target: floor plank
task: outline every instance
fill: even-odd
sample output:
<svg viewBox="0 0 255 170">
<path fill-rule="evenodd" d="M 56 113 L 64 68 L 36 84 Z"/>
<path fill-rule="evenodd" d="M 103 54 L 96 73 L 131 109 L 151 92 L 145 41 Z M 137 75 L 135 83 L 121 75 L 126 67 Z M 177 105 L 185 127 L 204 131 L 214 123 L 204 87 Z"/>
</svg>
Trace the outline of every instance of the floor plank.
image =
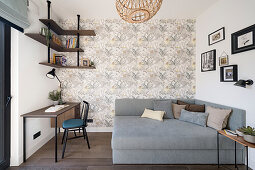
<svg viewBox="0 0 255 170">
<path fill-rule="evenodd" d="M 111 137 L 113 135 L 110 133 L 88 133 L 91 149 L 88 149 L 86 141 L 82 138 L 68 140 L 64 159 L 61 159 L 62 147 L 61 142 L 62 136 L 62 132 L 58 137 L 58 161 L 59 162 L 55 163 L 54 158 L 54 139 L 52 139 L 41 148 L 28 159 L 27 158 L 27 162 L 22 164 L 18 167 L 11 167 L 7 170 L 233 170 L 235 169 L 233 165 L 226 165 L 222 166 L 218 169 L 216 165 L 113 165 L 112 162 Z M 245 170 L 245 166 L 239 165 L 239 170 Z M 73 137 L 73 133 L 69 133 L 69 137 Z"/>
</svg>

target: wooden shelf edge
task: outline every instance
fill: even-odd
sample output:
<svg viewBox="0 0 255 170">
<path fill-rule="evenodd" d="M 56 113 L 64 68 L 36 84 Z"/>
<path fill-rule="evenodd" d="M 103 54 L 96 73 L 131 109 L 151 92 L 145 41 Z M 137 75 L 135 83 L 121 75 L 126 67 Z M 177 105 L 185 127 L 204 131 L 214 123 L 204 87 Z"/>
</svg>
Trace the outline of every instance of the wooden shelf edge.
<svg viewBox="0 0 255 170">
<path fill-rule="evenodd" d="M 57 68 L 73 69 L 97 69 L 93 66 L 88 66 L 90 67 L 86 66 L 62 66 L 49 63 L 42 62 L 38 64 L 40 64 L 46 66 Z"/>
<path fill-rule="evenodd" d="M 51 31 L 52 29 L 56 34 L 61 35 L 77 35 L 78 32 L 80 36 L 96 36 L 95 31 L 93 30 L 65 30 L 60 27 L 54 20 L 50 19 L 39 19 L 44 25 L 48 26 L 49 23 L 51 27 Z"/>
<path fill-rule="evenodd" d="M 80 48 L 66 48 L 59 45 L 55 43 L 52 40 L 50 41 L 51 45 L 51 49 L 52 49 L 58 52 L 75 52 L 79 51 L 80 52 L 84 52 L 84 50 Z M 46 47 L 47 45 L 46 39 L 43 35 L 36 33 L 25 33 L 25 35 L 35 40 L 36 41 L 40 42 L 40 43 L 45 45 Z"/>
</svg>

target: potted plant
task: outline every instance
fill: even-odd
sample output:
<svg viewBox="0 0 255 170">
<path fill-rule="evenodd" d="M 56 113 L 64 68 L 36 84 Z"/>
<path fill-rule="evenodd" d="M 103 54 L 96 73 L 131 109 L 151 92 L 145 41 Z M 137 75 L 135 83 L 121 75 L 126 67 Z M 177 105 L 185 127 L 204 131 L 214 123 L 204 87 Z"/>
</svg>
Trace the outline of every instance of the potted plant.
<svg viewBox="0 0 255 170">
<path fill-rule="evenodd" d="M 241 131 L 244 135 L 244 140 L 251 143 L 255 143 L 255 128 L 253 128 L 249 126 L 248 127 L 244 127 L 239 129 L 239 131 Z"/>
<path fill-rule="evenodd" d="M 49 99 L 52 100 L 54 105 L 58 105 L 59 104 L 60 96 L 60 92 L 56 90 L 52 90 L 54 91 L 49 92 Z"/>
</svg>

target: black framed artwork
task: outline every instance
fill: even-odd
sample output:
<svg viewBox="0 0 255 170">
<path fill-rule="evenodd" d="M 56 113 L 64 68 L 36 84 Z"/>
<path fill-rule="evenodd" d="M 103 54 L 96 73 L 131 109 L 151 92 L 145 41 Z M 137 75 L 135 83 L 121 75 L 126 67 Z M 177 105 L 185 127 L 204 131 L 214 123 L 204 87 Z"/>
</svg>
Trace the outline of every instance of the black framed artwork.
<svg viewBox="0 0 255 170">
<path fill-rule="evenodd" d="M 225 66 L 220 68 L 220 81 L 223 82 L 236 82 L 238 79 L 238 66 L 236 65 L 228 65 L 230 66 Z"/>
<path fill-rule="evenodd" d="M 219 42 L 225 40 L 225 27 L 223 27 L 219 29 L 212 33 L 208 35 L 208 40 L 209 46 L 211 45 Z"/>
<path fill-rule="evenodd" d="M 232 50 L 232 54 L 234 54 L 255 49 L 255 25 L 253 25 L 251 26 L 246 28 L 232 34 L 231 33 Z"/>
<path fill-rule="evenodd" d="M 210 51 L 209 51 L 201 54 L 201 72 L 213 71 L 216 70 L 216 51 L 215 49 Z"/>
</svg>

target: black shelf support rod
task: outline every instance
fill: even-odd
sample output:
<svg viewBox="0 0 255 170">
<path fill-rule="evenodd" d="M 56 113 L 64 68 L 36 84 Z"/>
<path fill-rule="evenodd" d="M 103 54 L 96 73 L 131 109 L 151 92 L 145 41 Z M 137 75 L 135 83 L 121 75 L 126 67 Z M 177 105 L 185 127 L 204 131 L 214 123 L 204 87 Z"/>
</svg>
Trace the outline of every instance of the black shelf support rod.
<svg viewBox="0 0 255 170">
<path fill-rule="evenodd" d="M 80 62 L 79 49 L 77 52 L 77 66 L 79 67 Z M 78 26 L 77 30 L 79 30 L 80 24 L 80 15 L 77 15 L 77 19 L 78 25 L 76 26 Z M 79 48 L 79 33 L 77 33 L 77 48 Z"/>
<path fill-rule="evenodd" d="M 48 6 L 48 19 L 50 19 L 50 13 L 51 1 L 48 0 L 47 2 Z M 48 63 L 50 63 L 50 42 L 49 40 L 48 49 Z M 50 22 L 48 25 L 48 31 L 50 31 Z M 49 32 L 48 33 L 49 35 Z"/>
</svg>

